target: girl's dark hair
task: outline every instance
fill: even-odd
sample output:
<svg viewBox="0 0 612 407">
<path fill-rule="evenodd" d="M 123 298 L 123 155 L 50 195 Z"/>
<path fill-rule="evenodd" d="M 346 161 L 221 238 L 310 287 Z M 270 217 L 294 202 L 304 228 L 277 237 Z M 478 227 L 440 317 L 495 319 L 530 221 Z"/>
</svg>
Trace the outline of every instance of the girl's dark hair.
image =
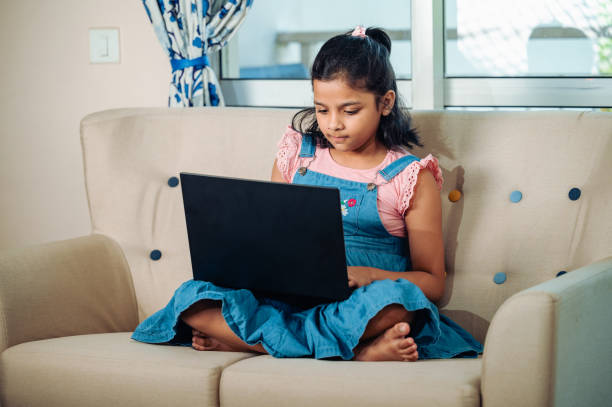
<svg viewBox="0 0 612 407">
<path fill-rule="evenodd" d="M 375 95 L 377 105 L 388 90 L 393 90 L 396 94 L 395 103 L 390 114 L 381 118 L 376 136 L 387 149 L 403 146 L 411 148 L 415 145 L 422 146 L 414 129 L 411 129 L 411 118 L 403 106 L 401 99 L 398 94 L 395 74 L 390 62 L 391 42 L 389 36 L 380 28 L 367 28 L 365 38 L 351 35 L 352 31 L 329 39 L 322 47 L 315 58 L 311 71 L 311 81 L 317 80 L 326 81 L 337 79 L 343 79 L 352 87 L 369 91 Z M 292 119 L 292 127 L 299 132 L 312 134 L 319 145 L 326 147 L 332 147 L 319 129 L 314 106 L 297 112 Z"/>
</svg>

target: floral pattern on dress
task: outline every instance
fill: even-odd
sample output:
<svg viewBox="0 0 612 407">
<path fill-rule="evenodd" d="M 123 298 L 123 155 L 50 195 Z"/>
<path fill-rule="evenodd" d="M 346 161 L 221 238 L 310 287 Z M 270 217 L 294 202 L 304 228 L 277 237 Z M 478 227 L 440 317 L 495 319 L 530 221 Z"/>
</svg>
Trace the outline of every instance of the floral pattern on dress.
<svg viewBox="0 0 612 407">
<path fill-rule="evenodd" d="M 342 201 L 341 204 L 341 211 L 343 216 L 348 216 L 349 212 L 348 208 L 350 208 L 354 207 L 357 203 L 356 199 L 352 198 L 351 199 L 347 199 Z"/>
</svg>

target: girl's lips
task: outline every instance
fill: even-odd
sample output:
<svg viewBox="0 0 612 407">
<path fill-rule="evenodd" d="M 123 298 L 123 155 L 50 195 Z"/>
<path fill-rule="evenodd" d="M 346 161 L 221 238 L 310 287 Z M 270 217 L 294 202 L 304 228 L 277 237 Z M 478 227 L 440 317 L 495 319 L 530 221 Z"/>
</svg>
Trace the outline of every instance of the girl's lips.
<svg viewBox="0 0 612 407">
<path fill-rule="evenodd" d="M 331 141 L 336 142 L 340 142 L 348 138 L 348 136 L 340 136 L 338 137 L 334 136 L 330 136 Z"/>
</svg>

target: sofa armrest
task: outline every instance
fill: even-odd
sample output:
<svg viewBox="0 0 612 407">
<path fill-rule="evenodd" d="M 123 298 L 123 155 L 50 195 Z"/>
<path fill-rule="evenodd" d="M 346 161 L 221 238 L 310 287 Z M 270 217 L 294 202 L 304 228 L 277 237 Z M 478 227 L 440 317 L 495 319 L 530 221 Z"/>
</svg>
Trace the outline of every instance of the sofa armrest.
<svg viewBox="0 0 612 407">
<path fill-rule="evenodd" d="M 511 297 L 499 308 L 492 321 L 486 338 L 483 359 L 482 384 L 482 401 L 484 407 L 513 405 L 528 406 L 584 406 L 607 405 L 612 398 L 612 387 L 609 382 L 612 374 L 610 339 L 612 335 L 612 314 L 609 310 L 612 300 L 612 256 L 518 293 Z"/>
<path fill-rule="evenodd" d="M 0 252 L 0 352 L 13 345 L 34 340 L 83 334 L 128 331 L 134 330 L 138 322 L 137 305 L 130 271 L 122 251 L 118 244 L 107 236 L 95 235 Z"/>
</svg>

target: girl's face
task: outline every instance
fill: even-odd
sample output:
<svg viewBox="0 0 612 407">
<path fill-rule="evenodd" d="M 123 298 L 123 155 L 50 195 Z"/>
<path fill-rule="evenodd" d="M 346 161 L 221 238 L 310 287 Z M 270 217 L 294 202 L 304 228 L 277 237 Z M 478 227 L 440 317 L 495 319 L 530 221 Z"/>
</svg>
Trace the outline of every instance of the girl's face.
<svg viewBox="0 0 612 407">
<path fill-rule="evenodd" d="M 395 94 L 391 89 L 383 96 L 377 105 L 376 100 L 376 95 L 366 90 L 353 88 L 348 83 L 341 79 L 336 79 L 329 81 L 313 80 L 314 101 L 317 121 L 319 128 L 326 138 L 338 151 L 349 152 L 359 152 L 376 143 L 376 134 L 381 116 L 389 114 L 395 100 Z"/>
</svg>

